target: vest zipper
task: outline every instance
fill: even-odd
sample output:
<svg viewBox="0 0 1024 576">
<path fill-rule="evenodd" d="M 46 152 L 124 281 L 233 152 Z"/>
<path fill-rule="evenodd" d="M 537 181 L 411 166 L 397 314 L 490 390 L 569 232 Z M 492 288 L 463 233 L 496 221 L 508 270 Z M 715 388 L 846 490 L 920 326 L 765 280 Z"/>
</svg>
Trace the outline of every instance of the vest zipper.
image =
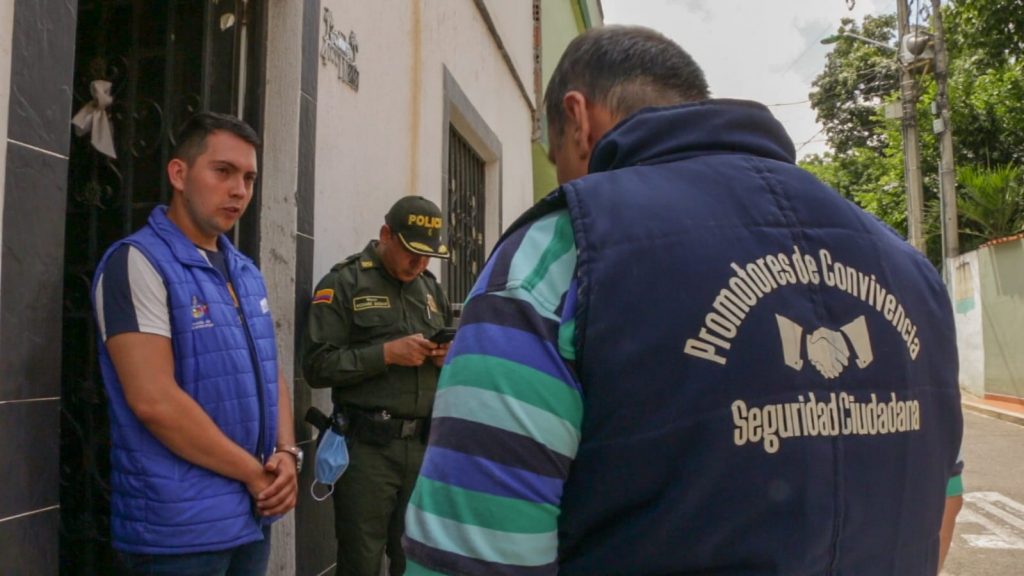
<svg viewBox="0 0 1024 576">
<path fill-rule="evenodd" d="M 254 455 L 262 466 L 265 462 L 265 454 L 263 448 L 266 423 L 265 396 L 261 366 L 253 337 L 245 315 L 242 300 L 238 295 L 238 291 L 233 288 L 229 259 L 225 253 L 224 262 L 224 267 L 227 274 L 224 287 L 232 301 L 236 304 L 236 310 L 239 320 L 243 327 L 250 355 L 250 359 L 253 365 L 258 400 L 259 418 L 259 426 L 256 447 Z M 258 526 L 263 522 L 257 507 L 255 500 L 251 500 L 251 513 Z M 208 267 L 214 269 L 217 274 L 223 276 L 215 266 L 207 262 Z"/>
<path fill-rule="evenodd" d="M 255 377 L 259 411 L 259 428 L 255 455 L 261 464 L 265 463 L 266 454 L 264 450 L 266 419 L 264 380 L 258 355 L 253 336 L 249 327 L 242 303 L 242 298 L 238 295 L 238 291 L 234 289 L 234 294 L 229 294 L 237 303 L 237 312 L 245 333 Z M 225 257 L 225 267 L 228 271 L 228 283 L 232 282 L 230 268 Z M 231 292 L 232 288 L 225 287 Z"/>
</svg>

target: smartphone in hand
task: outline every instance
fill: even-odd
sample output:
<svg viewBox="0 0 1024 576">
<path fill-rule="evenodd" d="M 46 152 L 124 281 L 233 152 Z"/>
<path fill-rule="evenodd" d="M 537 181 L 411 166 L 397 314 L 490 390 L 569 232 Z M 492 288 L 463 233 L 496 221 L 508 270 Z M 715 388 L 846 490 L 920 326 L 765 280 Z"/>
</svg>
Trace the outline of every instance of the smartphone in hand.
<svg viewBox="0 0 1024 576">
<path fill-rule="evenodd" d="M 444 327 L 439 330 L 428 338 L 432 342 L 439 344 L 444 344 L 450 342 L 454 339 L 456 333 L 456 329 L 451 327 Z"/>
</svg>

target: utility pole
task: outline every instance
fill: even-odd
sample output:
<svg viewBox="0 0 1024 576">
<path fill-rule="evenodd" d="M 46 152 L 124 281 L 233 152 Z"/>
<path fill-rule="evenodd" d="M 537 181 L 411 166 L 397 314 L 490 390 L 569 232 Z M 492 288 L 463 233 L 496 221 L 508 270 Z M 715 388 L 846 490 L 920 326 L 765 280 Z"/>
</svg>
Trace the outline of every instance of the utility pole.
<svg viewBox="0 0 1024 576">
<path fill-rule="evenodd" d="M 909 243 L 924 254 L 925 248 L 922 231 L 923 195 L 920 161 L 916 106 L 917 98 L 916 83 L 910 66 L 900 60 L 898 51 L 897 55 L 901 70 L 901 93 L 902 113 L 901 122 L 903 142 L 905 180 L 907 192 L 907 209 L 908 239 Z M 897 0 L 897 13 L 899 37 L 898 45 L 902 47 L 903 39 L 910 33 L 909 18 L 909 9 L 906 0 Z M 932 0 L 933 4 L 940 0 Z"/>
<path fill-rule="evenodd" d="M 939 117 L 935 123 L 934 130 L 940 137 L 940 169 L 939 174 L 940 198 L 943 247 L 943 269 L 947 268 L 947 259 L 959 256 L 958 224 L 958 215 L 956 195 L 956 181 L 953 152 L 952 131 L 947 87 L 948 71 L 948 58 L 945 43 L 941 13 L 940 0 L 931 0 L 934 23 L 935 63 L 935 77 L 937 89 L 936 105 Z"/>
</svg>

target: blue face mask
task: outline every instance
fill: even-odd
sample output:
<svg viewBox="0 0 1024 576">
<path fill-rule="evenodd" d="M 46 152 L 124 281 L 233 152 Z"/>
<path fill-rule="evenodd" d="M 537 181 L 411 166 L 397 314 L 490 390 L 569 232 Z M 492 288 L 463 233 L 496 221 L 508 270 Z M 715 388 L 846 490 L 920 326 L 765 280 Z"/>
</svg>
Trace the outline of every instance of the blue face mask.
<svg viewBox="0 0 1024 576">
<path fill-rule="evenodd" d="M 349 461 L 349 456 L 346 442 L 344 436 L 337 433 L 330 427 L 323 432 L 323 437 L 316 451 L 315 468 L 315 478 L 311 486 L 311 496 L 318 501 L 323 501 L 333 493 L 334 485 L 347 468 Z M 318 496 L 315 490 L 317 483 L 329 486 L 328 492 L 322 496 Z"/>
</svg>

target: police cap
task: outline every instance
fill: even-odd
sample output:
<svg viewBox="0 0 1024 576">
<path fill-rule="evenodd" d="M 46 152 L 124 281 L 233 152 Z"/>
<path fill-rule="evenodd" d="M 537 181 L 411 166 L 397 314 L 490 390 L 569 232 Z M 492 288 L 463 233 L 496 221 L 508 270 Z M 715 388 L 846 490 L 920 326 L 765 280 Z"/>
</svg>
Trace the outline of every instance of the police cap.
<svg viewBox="0 0 1024 576">
<path fill-rule="evenodd" d="M 441 211 L 432 201 L 420 196 L 406 196 L 397 201 L 390 209 L 385 217 L 385 222 L 393 233 L 398 237 L 406 249 L 413 253 L 425 256 L 446 259 L 450 257 L 449 250 L 442 240 L 444 225 Z"/>
</svg>

